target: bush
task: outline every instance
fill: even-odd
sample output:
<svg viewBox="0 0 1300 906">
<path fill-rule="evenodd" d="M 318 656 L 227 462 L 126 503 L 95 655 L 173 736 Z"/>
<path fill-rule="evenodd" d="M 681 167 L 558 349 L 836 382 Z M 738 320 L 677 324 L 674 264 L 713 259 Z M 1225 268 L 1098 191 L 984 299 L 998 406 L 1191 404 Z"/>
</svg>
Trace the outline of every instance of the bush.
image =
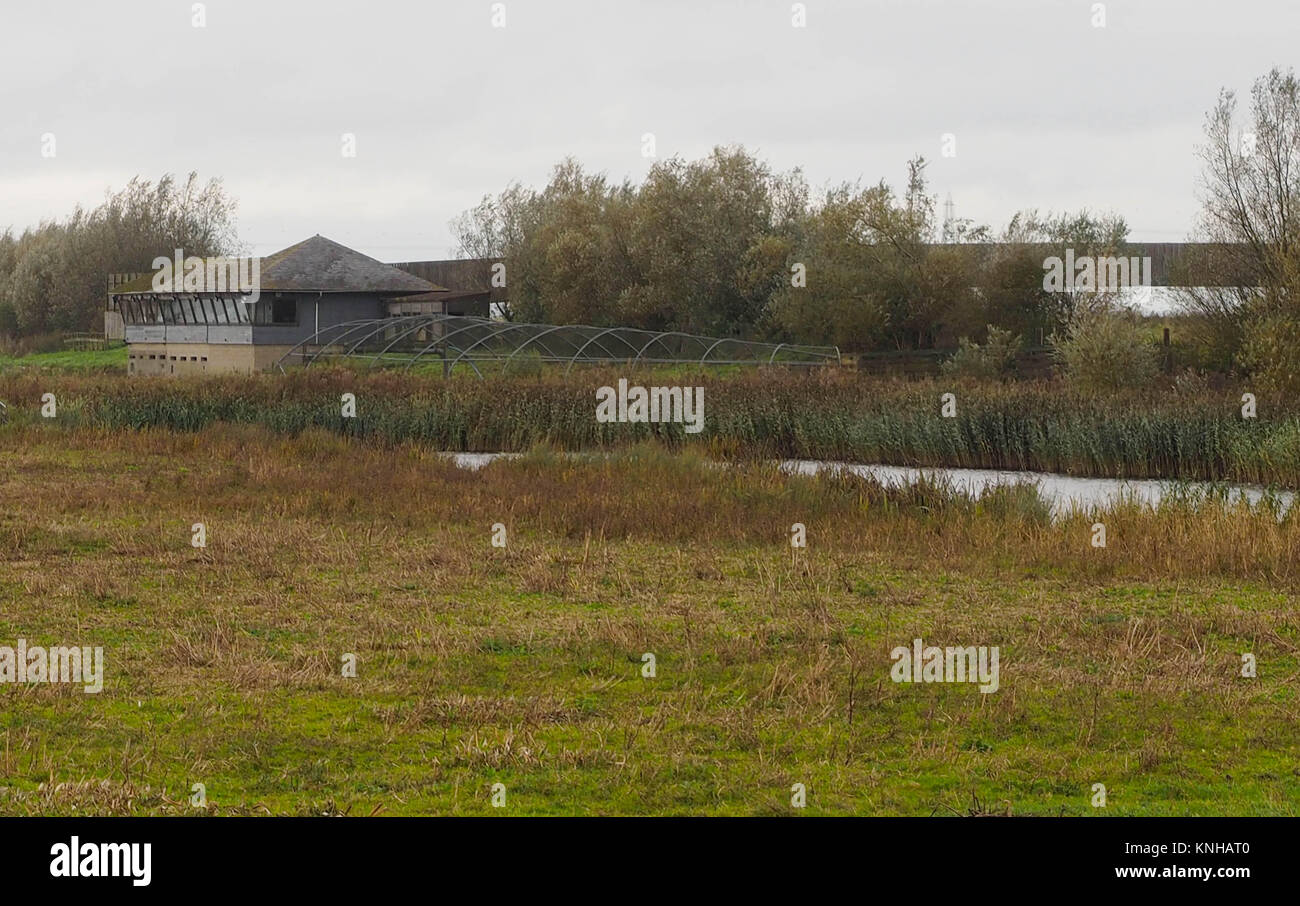
<svg viewBox="0 0 1300 906">
<path fill-rule="evenodd" d="M 1289 395 L 1300 393 L 1300 320 L 1288 313 L 1276 312 L 1252 319 L 1246 324 L 1242 355 L 1244 364 L 1250 369 L 1252 378 L 1261 389 Z"/>
<path fill-rule="evenodd" d="M 1157 351 L 1146 332 L 1132 313 L 1096 306 L 1080 308 L 1070 320 L 1064 336 L 1057 335 L 1052 338 L 1053 353 L 1067 380 L 1078 389 L 1090 392 L 1139 388 L 1150 382 L 1158 373 Z"/>
<path fill-rule="evenodd" d="M 1016 356 L 1022 347 L 1022 338 L 989 324 L 986 342 L 983 346 L 971 342 L 968 338 L 961 338 L 959 348 L 941 367 L 942 373 L 948 376 L 987 379 L 996 379 L 1005 376 L 1013 369 Z"/>
</svg>

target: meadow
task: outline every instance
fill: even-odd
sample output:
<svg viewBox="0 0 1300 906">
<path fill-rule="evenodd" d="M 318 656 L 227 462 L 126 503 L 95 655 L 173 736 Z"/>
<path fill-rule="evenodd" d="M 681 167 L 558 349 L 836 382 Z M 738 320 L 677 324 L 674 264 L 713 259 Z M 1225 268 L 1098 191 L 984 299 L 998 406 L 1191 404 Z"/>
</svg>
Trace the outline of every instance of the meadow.
<svg viewBox="0 0 1300 906">
<path fill-rule="evenodd" d="M 128 363 L 126 345 L 120 344 L 100 349 L 63 349 L 55 351 L 30 353 L 23 355 L 7 355 L 0 351 L 0 375 L 8 373 L 75 373 L 124 374 Z"/>
<path fill-rule="evenodd" d="M 1154 510 L 1126 504 L 1052 521 L 1032 489 L 1002 487 L 975 501 L 934 483 L 893 490 L 850 476 L 792 477 L 758 461 L 719 466 L 701 446 L 629 441 L 612 457 L 573 460 L 544 447 L 474 472 L 458 469 L 422 440 L 367 442 L 327 427 L 207 421 L 134 430 L 98 425 L 68 392 L 67 422 L 18 417 L 0 430 L 0 643 L 103 645 L 107 678 L 97 696 L 58 684 L 0 686 L 0 814 L 1064 814 L 1296 814 L 1299 798 L 1300 518 L 1187 499 Z M 985 696 L 974 685 L 892 683 L 890 650 L 920 637 L 928 644 L 1001 646 L 1001 688 Z M 293 401 L 303 385 L 252 382 L 241 404 L 252 414 L 278 391 Z M 1108 525 L 1108 547 L 1089 544 L 1094 519 Z M 148 386 L 120 405 L 126 414 L 157 392 Z M 791 808 L 793 784 L 806 785 L 807 809 Z M 806 525 L 807 547 L 790 546 L 793 523 Z M 190 546 L 194 523 L 206 525 L 206 548 Z M 1243 653 L 1256 657 L 1257 676 L 1242 677 Z M 356 677 L 341 675 L 346 654 L 356 655 Z M 493 784 L 504 785 L 505 807 L 492 807 Z M 506 528 L 506 547 L 491 545 L 496 524 Z M 1107 805 L 1094 807 L 1096 783 L 1106 785 Z M 201 782 L 207 807 L 189 803 Z"/>
</svg>

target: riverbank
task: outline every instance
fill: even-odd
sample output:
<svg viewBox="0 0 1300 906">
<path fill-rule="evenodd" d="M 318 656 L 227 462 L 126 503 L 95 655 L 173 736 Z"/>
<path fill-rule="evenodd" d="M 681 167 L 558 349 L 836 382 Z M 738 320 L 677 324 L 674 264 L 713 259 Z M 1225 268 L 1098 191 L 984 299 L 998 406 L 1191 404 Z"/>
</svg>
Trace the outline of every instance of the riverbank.
<svg viewBox="0 0 1300 906">
<path fill-rule="evenodd" d="M 293 374 L 178 380 L 23 374 L 0 377 L 0 398 L 10 404 L 12 417 L 38 424 L 42 395 L 53 392 L 62 404 L 52 426 L 191 431 L 222 422 L 257 424 L 288 435 L 317 427 L 375 444 L 420 443 L 434 449 L 471 452 L 526 451 L 540 444 L 567 451 L 618 449 L 648 441 L 721 459 L 794 459 L 1041 472 L 1080 477 L 1217 481 L 1300 489 L 1300 410 L 1293 400 L 1256 397 L 1253 418 L 1243 417 L 1242 389 L 1179 388 L 1172 385 L 1108 397 L 1085 397 L 1053 383 L 1000 384 L 891 381 L 825 370 L 805 375 L 782 371 L 716 376 L 675 374 L 670 383 L 704 387 L 703 431 L 688 435 L 681 423 L 602 423 L 595 418 L 597 388 L 615 385 L 627 372 L 596 370 L 557 376 L 440 379 L 387 373 L 312 370 Z M 356 397 L 356 417 L 344 419 L 339 401 L 345 392 Z M 944 394 L 952 394 L 948 418 L 944 413 Z"/>
</svg>

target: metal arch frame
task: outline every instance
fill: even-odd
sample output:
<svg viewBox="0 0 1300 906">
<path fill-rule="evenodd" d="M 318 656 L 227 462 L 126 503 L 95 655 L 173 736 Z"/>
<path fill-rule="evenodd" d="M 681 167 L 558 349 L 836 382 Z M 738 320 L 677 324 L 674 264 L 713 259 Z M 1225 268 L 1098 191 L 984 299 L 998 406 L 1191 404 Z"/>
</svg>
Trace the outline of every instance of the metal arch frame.
<svg viewBox="0 0 1300 906">
<path fill-rule="evenodd" d="M 736 338 L 719 338 L 705 350 L 705 352 L 701 357 L 699 364 L 707 364 L 707 356 L 716 348 L 724 343 L 733 341 Z"/>
<path fill-rule="evenodd" d="M 407 315 L 377 319 L 378 325 L 375 330 L 360 339 L 341 356 L 351 358 L 360 346 L 378 334 L 394 327 L 401 327 L 405 322 L 416 321 L 414 325 L 402 332 L 380 351 L 370 356 L 371 360 L 370 367 L 398 342 L 405 337 L 418 330 L 435 322 L 431 320 L 429 315 Z"/>
<path fill-rule="evenodd" d="M 277 360 L 277 365 L 284 374 L 284 362 L 296 353 L 300 349 L 306 346 L 326 332 L 345 327 L 351 327 L 355 329 L 369 325 L 373 325 L 376 320 L 388 320 L 386 319 L 362 319 L 354 321 L 342 322 L 328 326 L 324 330 L 318 331 L 293 346 Z M 315 361 L 320 355 L 319 351 L 304 362 L 304 367 Z M 336 340 L 346 336 L 353 332 L 350 330 L 339 336 Z M 318 343 L 313 345 L 322 345 Z"/>
<path fill-rule="evenodd" d="M 595 343 L 603 349 L 609 357 L 610 362 L 620 361 L 604 344 L 599 342 L 600 338 L 606 335 L 624 330 L 635 330 L 631 328 L 613 327 L 609 328 L 599 329 L 595 336 L 589 338 L 574 354 L 566 368 L 566 373 L 580 360 L 581 354 L 590 344 Z M 620 341 L 627 345 L 629 349 L 633 348 L 630 343 L 620 337 Z"/>
<path fill-rule="evenodd" d="M 533 343 L 545 336 L 556 331 L 564 329 L 568 329 L 571 325 L 557 325 L 544 330 L 528 339 L 520 345 L 507 357 L 503 366 L 503 370 L 508 367 L 510 362 L 523 350 Z"/>
<path fill-rule="evenodd" d="M 700 336 L 674 331 L 656 333 L 639 351 L 633 362 L 636 363 L 641 361 L 645 351 L 652 345 L 658 341 L 662 346 L 662 341 L 665 337 L 674 336 L 679 336 L 691 339 L 701 339 Z M 671 356 L 671 351 L 665 349 Z"/>
<path fill-rule="evenodd" d="M 419 317 L 417 316 L 398 316 L 400 317 L 380 319 L 381 323 L 372 331 L 364 336 L 359 340 L 342 355 L 346 357 L 350 358 L 359 347 L 376 335 L 379 334 L 392 327 L 400 326 L 398 322 L 403 322 L 409 317 Z M 413 329 L 418 329 L 418 325 Z"/>
<path fill-rule="evenodd" d="M 477 346 L 489 340 L 495 339 L 514 330 L 535 326 L 527 324 L 515 324 L 495 331 L 483 337 L 461 350 L 458 356 L 449 365 L 446 373 L 450 376 L 455 367 L 468 352 Z M 411 364 L 415 364 L 413 359 Z"/>
<path fill-rule="evenodd" d="M 452 337 L 460 333 L 485 326 L 491 327 L 495 329 L 496 325 L 490 321 L 465 318 L 463 320 L 475 320 L 475 322 L 448 333 L 422 348 L 403 369 L 403 372 L 408 371 L 427 352 L 441 343 L 444 344 Z M 453 318 L 461 319 L 461 316 L 445 316 L 444 322 Z M 485 339 L 498 335 L 498 332 L 491 332 Z M 481 375 L 476 366 L 474 366 L 474 370 Z M 470 346 L 477 345 L 481 339 Z M 423 316 L 426 317 L 438 317 L 436 316 Z M 447 373 L 450 374 L 450 367 Z M 457 361 L 461 358 L 458 356 Z M 432 321 L 429 323 L 436 323 Z"/>
<path fill-rule="evenodd" d="M 369 368 L 374 368 L 377 362 L 381 361 L 384 355 L 395 345 L 403 339 L 418 331 L 435 323 L 441 323 L 430 319 L 428 315 L 404 316 L 401 320 L 408 318 L 415 319 L 416 323 L 411 327 L 400 333 L 386 346 L 371 357 Z"/>
<path fill-rule="evenodd" d="M 275 362 L 283 374 L 287 363 L 298 358 L 306 368 L 322 360 L 367 358 L 371 369 L 404 341 L 421 329 L 440 328 L 446 331 L 417 350 L 413 347 L 401 349 L 399 357 L 410 357 L 403 370 L 409 371 L 424 357 L 441 348 L 447 375 L 464 360 L 481 377 L 476 361 L 500 360 L 506 368 L 527 349 L 541 347 L 544 361 L 567 362 L 566 375 L 579 361 L 639 364 L 657 362 L 710 364 L 773 365 L 782 352 L 805 357 L 787 364 L 808 365 L 838 361 L 839 348 L 807 346 L 782 342 L 775 345 L 733 337 L 716 338 L 679 331 L 651 331 L 629 327 L 600 327 L 589 325 L 555 325 L 501 322 L 471 316 L 430 313 L 353 320 L 330 325 L 295 344 Z M 473 352 L 520 330 L 533 332 L 512 348 L 505 346 L 477 354 Z M 674 336 L 698 345 L 703 354 L 676 354 L 667 341 Z M 710 362 L 710 356 L 728 342 L 742 347 L 734 358 Z M 484 332 L 466 345 L 450 342 L 457 336 L 475 331 Z M 396 334 L 389 340 L 380 339 L 371 349 L 364 348 L 387 330 Z M 611 338 L 626 349 L 626 355 L 616 354 L 609 344 Z M 667 357 L 660 359 L 648 355 L 656 343 Z M 565 349 L 561 353 L 555 346 L 553 336 L 562 336 Z M 585 356 L 594 347 L 604 355 Z M 769 352 L 765 363 L 761 353 Z M 447 359 L 453 349 L 457 355 Z"/>
</svg>

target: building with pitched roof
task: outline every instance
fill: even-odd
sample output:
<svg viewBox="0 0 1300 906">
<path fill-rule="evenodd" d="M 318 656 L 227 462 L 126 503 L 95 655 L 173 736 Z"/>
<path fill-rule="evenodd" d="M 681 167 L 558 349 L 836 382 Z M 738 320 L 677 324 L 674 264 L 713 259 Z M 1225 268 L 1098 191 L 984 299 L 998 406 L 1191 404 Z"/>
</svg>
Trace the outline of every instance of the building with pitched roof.
<svg viewBox="0 0 1300 906">
<path fill-rule="evenodd" d="M 148 273 L 109 289 L 109 310 L 120 315 L 128 353 L 128 372 L 141 375 L 175 375 L 230 372 L 247 373 L 268 369 L 291 348 L 330 325 L 387 317 L 413 307 L 446 313 L 462 295 L 318 235 L 260 259 L 186 259 L 186 267 Z M 224 264 L 237 262 L 239 272 L 256 275 L 254 291 L 225 276 Z"/>
</svg>

